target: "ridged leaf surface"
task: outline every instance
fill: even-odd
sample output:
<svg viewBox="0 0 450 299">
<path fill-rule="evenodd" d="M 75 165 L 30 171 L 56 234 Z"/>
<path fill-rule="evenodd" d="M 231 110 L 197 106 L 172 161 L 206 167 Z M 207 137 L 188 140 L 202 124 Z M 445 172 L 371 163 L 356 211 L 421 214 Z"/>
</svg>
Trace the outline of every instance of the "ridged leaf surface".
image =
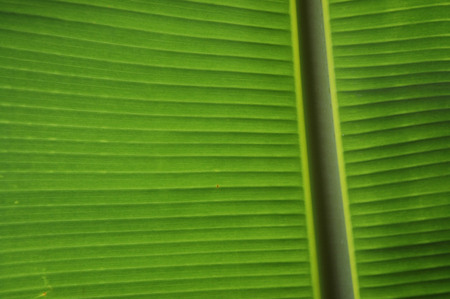
<svg viewBox="0 0 450 299">
<path fill-rule="evenodd" d="M 339 127 L 344 173 L 344 190 L 349 217 L 351 252 L 356 262 L 354 282 L 361 298 L 446 298 L 450 295 L 450 82 L 450 6 L 447 0 L 421 1 L 381 0 L 353 1 L 332 1 L 324 3 L 332 47 L 331 74 L 338 106 Z"/>
<path fill-rule="evenodd" d="M 289 1 L 260 0 L 256 1 L 159 1 L 16 0 L 0 2 L 0 295 L 4 298 L 293 298 L 313 296 L 305 198 L 309 196 L 303 187 L 302 164 L 299 125 L 303 120 L 298 111 Z"/>
</svg>

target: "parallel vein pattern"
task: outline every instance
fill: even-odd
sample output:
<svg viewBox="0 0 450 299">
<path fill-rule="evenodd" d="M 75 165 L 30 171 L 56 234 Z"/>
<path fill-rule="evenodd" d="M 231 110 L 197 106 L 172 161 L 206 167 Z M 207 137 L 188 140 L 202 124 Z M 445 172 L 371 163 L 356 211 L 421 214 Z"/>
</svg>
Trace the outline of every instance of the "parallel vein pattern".
<svg viewBox="0 0 450 299">
<path fill-rule="evenodd" d="M 330 1 L 329 6 L 333 57 L 346 176 L 357 271 L 361 298 L 448 298 L 450 294 L 450 88 L 450 6 L 447 0 L 419 1 L 392 1 L 369 0 L 365 1 Z"/>
<path fill-rule="evenodd" d="M 259 0 L 232 1 L 210 0 L 133 1 L 79 0 L 0 0 L 0 298 L 7 298 L 243 298 L 289 298 L 312 297 L 311 269 L 301 165 L 290 20 L 289 1 Z"/>
</svg>

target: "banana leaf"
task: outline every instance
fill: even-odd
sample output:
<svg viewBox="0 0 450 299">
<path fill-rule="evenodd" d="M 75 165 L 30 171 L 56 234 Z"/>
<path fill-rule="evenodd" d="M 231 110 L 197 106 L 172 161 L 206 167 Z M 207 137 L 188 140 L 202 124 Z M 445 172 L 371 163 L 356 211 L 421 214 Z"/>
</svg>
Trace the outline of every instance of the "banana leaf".
<svg viewBox="0 0 450 299">
<path fill-rule="evenodd" d="M 308 108 L 317 100 L 332 106 L 332 115 L 322 114 L 333 126 L 325 135 L 338 157 L 325 156 L 322 163 L 336 163 L 339 172 L 334 175 L 342 196 L 333 193 L 328 200 L 341 208 L 348 252 L 330 251 L 332 260 L 349 260 L 349 274 L 335 282 L 349 281 L 352 289 L 341 298 L 448 298 L 450 294 L 450 29 L 450 7 L 447 0 L 321 0 L 323 35 L 304 40 L 305 22 L 297 17 L 312 2 L 291 0 L 136 0 L 132 1 L 88 0 L 0 0 L 0 298 L 339 298 L 328 289 L 327 266 L 316 240 L 330 236 L 316 220 L 322 206 L 315 190 L 330 183 L 319 176 L 321 166 L 312 160 L 314 118 L 322 118 Z M 303 50 L 305 43 L 323 40 L 327 78 L 321 82 L 313 81 L 303 65 L 320 54 Z M 311 82 L 329 98 L 315 98 L 303 89 Z M 341 216 L 337 209 L 329 221 Z"/>
</svg>

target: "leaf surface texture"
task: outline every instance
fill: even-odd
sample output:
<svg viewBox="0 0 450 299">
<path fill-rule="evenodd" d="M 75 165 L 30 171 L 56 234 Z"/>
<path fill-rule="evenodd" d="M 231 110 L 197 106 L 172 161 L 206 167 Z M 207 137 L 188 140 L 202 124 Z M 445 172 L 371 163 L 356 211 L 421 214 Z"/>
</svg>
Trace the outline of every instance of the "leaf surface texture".
<svg viewBox="0 0 450 299">
<path fill-rule="evenodd" d="M 306 202 L 308 196 L 303 183 L 299 122 L 303 122 L 297 108 L 289 1 L 82 1 L 19 1 L 0 1 L 0 216 L 0 298 L 243 298 L 296 298 L 313 296 Z"/>
<path fill-rule="evenodd" d="M 335 86 L 334 95 L 337 101 L 338 131 L 342 153 L 341 160 L 344 171 L 344 188 L 350 229 L 354 270 L 354 281 L 361 298 L 444 298 L 450 296 L 450 138 L 450 61 L 449 25 L 450 7 L 448 1 L 331 1 L 324 3 L 329 29 L 333 64 L 331 70 Z"/>
</svg>

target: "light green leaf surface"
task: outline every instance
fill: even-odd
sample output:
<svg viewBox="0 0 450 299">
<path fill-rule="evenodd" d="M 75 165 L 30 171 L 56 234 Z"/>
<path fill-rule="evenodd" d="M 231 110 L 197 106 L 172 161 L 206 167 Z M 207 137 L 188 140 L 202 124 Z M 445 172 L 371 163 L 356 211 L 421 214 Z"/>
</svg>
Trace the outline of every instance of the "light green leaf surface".
<svg viewBox="0 0 450 299">
<path fill-rule="evenodd" d="M 328 39 L 332 97 L 335 101 L 338 148 L 341 152 L 341 172 L 343 176 L 344 195 L 355 288 L 357 298 L 448 298 L 450 294 L 450 89 L 450 6 L 447 0 L 421 1 L 382 0 L 352 1 L 335 1 L 324 2 L 325 25 L 329 35 Z"/>
<path fill-rule="evenodd" d="M 133 1 L 87 0 L 0 0 L 0 298 L 319 298 L 306 141 L 300 85 L 300 70 L 295 0 L 137 0 Z M 450 8 L 447 0 L 323 0 L 332 98 L 355 298 L 447 298 L 450 294 Z"/>
<path fill-rule="evenodd" d="M 101 1 L 0 0 L 0 298 L 6 298 L 289 298 L 312 297 L 315 268 L 311 220 L 302 111 L 298 86 L 297 35 L 290 30 L 296 19 L 290 13 L 289 1 Z"/>
</svg>

